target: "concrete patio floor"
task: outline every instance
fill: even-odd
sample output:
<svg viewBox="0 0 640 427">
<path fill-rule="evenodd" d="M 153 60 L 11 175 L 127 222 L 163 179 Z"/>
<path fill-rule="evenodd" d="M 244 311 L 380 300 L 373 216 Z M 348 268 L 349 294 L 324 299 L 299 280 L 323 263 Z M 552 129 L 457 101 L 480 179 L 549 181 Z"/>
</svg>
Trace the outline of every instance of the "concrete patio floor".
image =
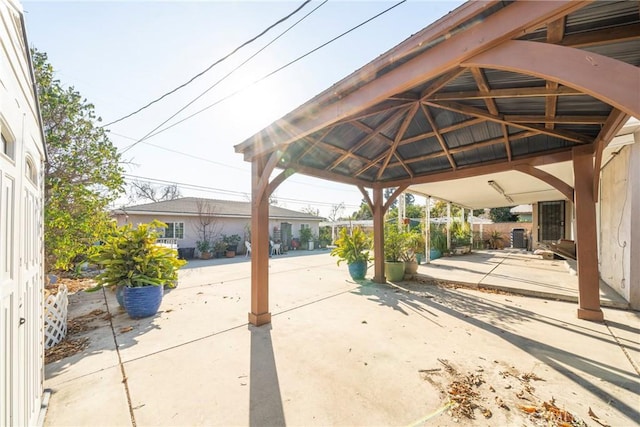
<svg viewBox="0 0 640 427">
<path fill-rule="evenodd" d="M 272 324 L 258 328 L 247 325 L 250 287 L 250 263 L 238 257 L 229 262 L 193 263 L 181 272 L 179 287 L 166 293 L 159 313 L 150 319 L 132 320 L 117 306 L 113 292 L 71 295 L 70 313 L 72 317 L 100 309 L 112 315 L 95 315 L 87 324 L 90 343 L 84 352 L 47 365 L 45 387 L 52 390 L 44 425 L 256 425 L 537 425 L 537 421 L 517 407 L 555 400 L 555 404 L 591 425 L 590 410 L 611 426 L 635 425 L 640 417 L 640 316 L 637 312 L 605 308 L 605 324 L 577 320 L 575 303 L 412 282 L 380 285 L 367 281 L 357 284 L 350 280 L 345 266 L 338 267 L 326 252 L 305 256 L 284 255 L 270 259 L 270 271 Z M 447 391 L 453 378 L 452 368 L 460 378 L 472 373 L 485 381 L 477 387 L 477 403 L 493 412 L 488 420 L 475 410 L 475 420 L 449 414 Z M 494 255 L 485 260 L 488 269 L 499 272 L 516 266 L 518 257 L 498 260 Z M 419 268 L 423 276 L 432 271 L 447 271 L 447 259 Z M 540 379 L 525 385 L 525 374 Z M 530 282 L 537 282 L 536 276 L 518 275 Z M 486 273 L 476 284 L 488 280 Z"/>
</svg>

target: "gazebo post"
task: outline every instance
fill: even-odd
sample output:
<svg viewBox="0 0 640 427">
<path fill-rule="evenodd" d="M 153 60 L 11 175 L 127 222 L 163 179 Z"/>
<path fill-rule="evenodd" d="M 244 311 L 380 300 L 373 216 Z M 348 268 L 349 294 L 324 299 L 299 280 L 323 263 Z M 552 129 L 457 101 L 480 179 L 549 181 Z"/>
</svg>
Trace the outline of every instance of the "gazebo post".
<svg viewBox="0 0 640 427">
<path fill-rule="evenodd" d="M 386 278 L 384 272 L 384 217 L 383 194 L 382 188 L 378 187 L 373 187 L 373 204 L 372 208 L 373 214 L 374 253 L 374 276 L 373 281 L 377 283 L 386 283 Z"/>
<path fill-rule="evenodd" d="M 269 309 L 269 275 L 268 268 L 269 246 L 269 204 L 265 181 L 262 177 L 265 172 L 265 163 L 263 158 L 257 158 L 252 160 L 252 191 L 251 214 L 251 240 L 252 245 L 251 262 L 251 311 L 248 317 L 251 324 L 258 326 L 271 322 L 271 316 Z"/>
<path fill-rule="evenodd" d="M 593 192 L 594 184 L 593 148 L 589 146 L 577 147 L 572 150 L 575 181 L 574 186 L 574 199 L 576 214 L 576 245 L 579 291 L 579 297 L 578 318 L 587 320 L 600 321 L 605 320 L 600 305 L 599 280 L 595 199 Z"/>
</svg>

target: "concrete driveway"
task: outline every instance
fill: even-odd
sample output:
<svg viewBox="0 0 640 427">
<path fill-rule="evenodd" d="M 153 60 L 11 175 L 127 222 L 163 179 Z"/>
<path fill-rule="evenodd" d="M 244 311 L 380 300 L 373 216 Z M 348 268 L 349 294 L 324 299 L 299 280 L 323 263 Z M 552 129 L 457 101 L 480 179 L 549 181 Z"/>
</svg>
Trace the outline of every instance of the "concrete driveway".
<svg viewBox="0 0 640 427">
<path fill-rule="evenodd" d="M 52 390 L 44 425 L 173 425 L 293 425 L 538 425 L 549 416 L 549 403 L 590 425 L 596 424 L 589 412 L 611 426 L 635 425 L 640 416 L 640 316 L 635 312 L 605 308 L 605 325 L 576 319 L 574 303 L 414 282 L 380 285 L 366 281 L 356 284 L 349 279 L 346 266 L 338 267 L 326 251 L 308 256 L 281 256 L 270 259 L 270 271 L 272 324 L 257 328 L 248 325 L 250 264 L 236 258 L 233 262 L 183 269 L 178 288 L 166 293 L 158 316 L 134 321 L 118 308 L 113 292 L 87 294 L 83 292 L 71 296 L 70 317 L 84 316 L 86 329 L 75 336 L 89 338 L 89 346 L 80 354 L 46 365 L 46 387 Z"/>
</svg>

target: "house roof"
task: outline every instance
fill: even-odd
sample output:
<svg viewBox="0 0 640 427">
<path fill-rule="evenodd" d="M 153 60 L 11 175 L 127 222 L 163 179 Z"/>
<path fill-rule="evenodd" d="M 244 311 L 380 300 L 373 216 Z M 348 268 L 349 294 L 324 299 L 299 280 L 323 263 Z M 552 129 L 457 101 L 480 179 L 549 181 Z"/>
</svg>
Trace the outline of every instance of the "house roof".
<svg viewBox="0 0 640 427">
<path fill-rule="evenodd" d="M 519 205 L 514 207 L 510 209 L 510 213 L 513 214 L 531 214 L 533 211 L 532 205 L 528 204 L 524 205 Z"/>
<path fill-rule="evenodd" d="M 217 217 L 240 218 L 251 218 L 251 203 L 249 202 L 209 199 L 190 197 L 186 197 L 167 201 L 148 203 L 119 209 L 112 211 L 116 214 L 139 215 L 175 215 L 196 216 L 203 211 Z M 276 206 L 270 206 L 269 211 L 269 218 L 274 219 L 302 220 L 317 221 L 322 221 L 323 218 L 306 213 L 283 208 Z"/>
<path fill-rule="evenodd" d="M 278 168 L 370 189 L 408 185 L 411 192 L 434 196 L 468 207 L 494 207 L 566 198 L 566 186 L 573 186 L 572 149 L 584 146 L 596 152 L 607 144 L 629 117 L 639 112 L 640 21 L 637 2 L 617 1 L 563 1 L 547 2 L 525 1 L 481 1 L 466 3 L 235 147 L 248 162 L 276 155 Z M 487 184 L 489 180 L 500 184 L 511 201 Z M 621 71 L 612 79 L 612 69 Z"/>
</svg>

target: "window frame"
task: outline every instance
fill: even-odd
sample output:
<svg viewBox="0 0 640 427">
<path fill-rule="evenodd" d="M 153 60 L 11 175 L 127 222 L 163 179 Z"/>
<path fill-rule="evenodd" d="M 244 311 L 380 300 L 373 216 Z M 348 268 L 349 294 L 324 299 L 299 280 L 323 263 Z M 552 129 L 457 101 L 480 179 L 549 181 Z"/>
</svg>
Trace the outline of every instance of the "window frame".
<svg viewBox="0 0 640 427">
<path fill-rule="evenodd" d="M 162 237 L 167 238 L 184 239 L 184 221 L 166 221 L 165 223 L 167 227 L 162 228 Z M 181 236 L 179 237 L 176 236 L 176 228 L 180 231 Z M 171 236 L 167 235 L 169 228 L 172 231 Z"/>
</svg>

